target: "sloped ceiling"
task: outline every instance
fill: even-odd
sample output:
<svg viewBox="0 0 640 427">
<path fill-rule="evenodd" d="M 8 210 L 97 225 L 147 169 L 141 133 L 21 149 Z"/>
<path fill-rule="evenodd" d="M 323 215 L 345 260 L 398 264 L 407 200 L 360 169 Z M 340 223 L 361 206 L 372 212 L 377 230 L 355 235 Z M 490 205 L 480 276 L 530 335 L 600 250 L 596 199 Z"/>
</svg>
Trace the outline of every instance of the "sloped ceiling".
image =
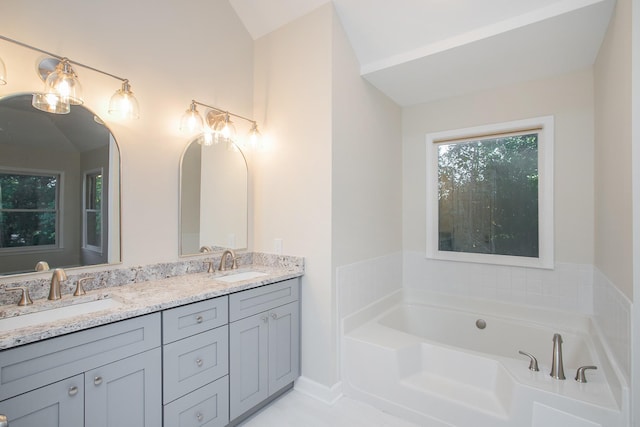
<svg viewBox="0 0 640 427">
<path fill-rule="evenodd" d="M 565 73 L 590 66 L 594 62 L 613 11 L 616 0 L 333 0 L 334 5 L 361 66 L 361 75 L 400 105 L 407 106 L 503 85 Z M 256 39 L 316 9 L 331 0 L 229 0 L 250 34 Z"/>
</svg>

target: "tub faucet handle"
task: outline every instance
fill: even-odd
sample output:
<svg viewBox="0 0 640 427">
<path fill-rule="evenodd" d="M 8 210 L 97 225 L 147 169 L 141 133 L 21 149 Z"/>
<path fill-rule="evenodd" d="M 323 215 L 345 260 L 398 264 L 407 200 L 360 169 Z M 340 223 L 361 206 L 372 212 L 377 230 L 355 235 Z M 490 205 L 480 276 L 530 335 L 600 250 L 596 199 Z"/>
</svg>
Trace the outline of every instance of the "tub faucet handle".
<svg viewBox="0 0 640 427">
<path fill-rule="evenodd" d="M 575 380 L 580 383 L 587 383 L 587 382 L 585 374 L 585 370 L 589 369 L 593 369 L 596 370 L 598 366 L 583 366 L 578 368 L 576 373 Z"/>
<path fill-rule="evenodd" d="M 538 362 L 536 358 L 532 354 L 519 350 L 519 353 L 526 356 L 530 358 L 529 370 L 536 372 L 539 371 Z"/>
</svg>

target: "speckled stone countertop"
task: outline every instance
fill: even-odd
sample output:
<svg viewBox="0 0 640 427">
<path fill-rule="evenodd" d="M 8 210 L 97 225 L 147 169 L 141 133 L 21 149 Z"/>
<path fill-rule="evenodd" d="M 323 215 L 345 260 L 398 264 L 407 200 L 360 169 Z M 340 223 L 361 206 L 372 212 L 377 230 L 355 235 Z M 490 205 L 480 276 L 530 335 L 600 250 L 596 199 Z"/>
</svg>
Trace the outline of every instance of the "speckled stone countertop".
<svg viewBox="0 0 640 427">
<path fill-rule="evenodd" d="M 14 304 L 0 306 L 0 350 L 5 349 L 134 317 L 164 310 L 191 303 L 205 300 L 264 285 L 302 276 L 305 272 L 302 258 L 294 258 L 297 262 L 250 264 L 241 265 L 239 269 L 213 273 L 201 272 L 139 282 L 120 286 L 106 287 L 90 290 L 83 296 L 75 297 L 68 293 L 59 300 L 51 301 L 44 299 L 34 300 L 34 304 L 24 307 L 19 307 Z M 8 330 L 2 327 L 2 319 L 34 312 L 46 313 L 46 310 L 59 308 L 107 298 L 111 298 L 119 303 L 113 307 L 88 314 L 81 314 L 66 318 Z M 265 276 L 229 283 L 218 280 L 222 277 L 247 271 L 262 272 Z"/>
</svg>

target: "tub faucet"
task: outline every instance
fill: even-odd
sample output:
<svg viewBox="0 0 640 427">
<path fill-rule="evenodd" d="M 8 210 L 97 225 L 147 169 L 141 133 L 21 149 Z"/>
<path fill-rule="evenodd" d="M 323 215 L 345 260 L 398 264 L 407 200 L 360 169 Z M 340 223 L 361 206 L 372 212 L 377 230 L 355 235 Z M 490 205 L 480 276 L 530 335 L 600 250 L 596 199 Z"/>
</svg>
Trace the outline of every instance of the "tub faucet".
<svg viewBox="0 0 640 427">
<path fill-rule="evenodd" d="M 62 268 L 54 268 L 50 286 L 50 290 L 48 298 L 50 300 L 56 300 L 61 299 L 61 295 L 60 284 L 61 281 L 67 280 L 67 276 L 65 272 Z"/>
<path fill-rule="evenodd" d="M 231 256 L 232 262 L 232 269 L 237 269 L 238 267 L 235 253 L 232 249 L 228 249 L 223 252 L 221 259 L 219 267 L 219 271 L 225 271 L 226 269 L 225 261 L 227 256 Z"/>
<path fill-rule="evenodd" d="M 562 352 L 562 343 L 563 341 L 561 335 L 556 332 L 553 337 L 553 348 L 552 365 L 550 375 L 552 378 L 560 380 L 565 380 L 563 365 Z"/>
</svg>

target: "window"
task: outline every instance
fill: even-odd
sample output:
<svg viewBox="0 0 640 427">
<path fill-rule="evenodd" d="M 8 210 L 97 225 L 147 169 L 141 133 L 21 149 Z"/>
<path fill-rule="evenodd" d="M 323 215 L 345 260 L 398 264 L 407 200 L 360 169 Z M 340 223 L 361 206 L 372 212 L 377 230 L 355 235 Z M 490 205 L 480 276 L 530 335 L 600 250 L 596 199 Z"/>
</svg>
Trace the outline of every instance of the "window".
<svg viewBox="0 0 640 427">
<path fill-rule="evenodd" d="M 459 130 L 427 134 L 427 256 L 431 258 L 462 261 L 549 268 L 553 267 L 553 117 L 539 118 Z"/>
<path fill-rule="evenodd" d="M 85 173 L 84 184 L 84 210 L 83 214 L 84 220 L 83 222 L 84 226 L 84 247 L 95 252 L 102 252 L 102 170 L 96 170 Z"/>
<path fill-rule="evenodd" d="M 0 170 L 0 250 L 44 249 L 58 246 L 57 233 L 59 221 L 59 198 L 60 174 L 54 173 L 46 173 Z"/>
</svg>

